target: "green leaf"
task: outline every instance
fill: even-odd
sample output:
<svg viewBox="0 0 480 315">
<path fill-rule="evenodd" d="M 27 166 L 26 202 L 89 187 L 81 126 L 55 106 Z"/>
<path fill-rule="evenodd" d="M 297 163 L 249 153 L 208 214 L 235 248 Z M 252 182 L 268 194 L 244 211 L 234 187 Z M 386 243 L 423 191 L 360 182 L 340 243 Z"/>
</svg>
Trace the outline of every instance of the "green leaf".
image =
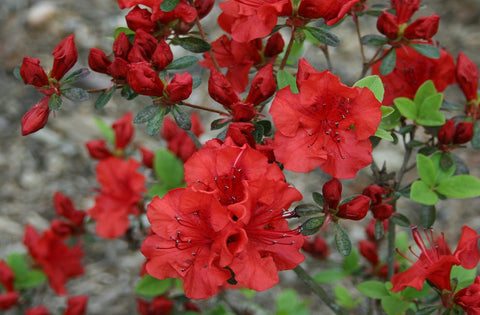
<svg viewBox="0 0 480 315">
<path fill-rule="evenodd" d="M 184 174 L 184 170 L 182 161 L 177 158 L 172 152 L 167 149 L 161 148 L 163 149 L 159 149 L 155 152 L 154 163 L 154 170 L 157 177 L 164 183 L 168 186 L 173 188 L 176 187 L 180 187 L 183 183 Z"/>
<path fill-rule="evenodd" d="M 147 297 L 155 297 L 164 293 L 169 290 L 172 285 L 172 279 L 168 278 L 161 280 L 155 278 L 147 274 L 138 282 L 135 288 L 135 293 Z"/>
<path fill-rule="evenodd" d="M 382 220 L 378 220 L 376 221 L 375 222 L 374 231 L 374 235 L 376 240 L 380 240 L 384 235 L 385 231 Z"/>
<path fill-rule="evenodd" d="M 167 70 L 171 70 L 176 69 L 176 70 L 183 69 L 187 68 L 198 63 L 198 59 L 197 57 L 188 55 L 189 56 L 184 56 L 174 60 L 166 67 Z"/>
<path fill-rule="evenodd" d="M 374 136 L 384 139 L 393 143 L 394 139 L 391 134 L 386 131 L 387 130 L 382 129 L 379 127 L 375 133 Z"/>
<path fill-rule="evenodd" d="M 436 170 L 436 174 L 435 183 L 438 184 L 451 177 L 454 174 L 456 167 L 454 163 L 450 168 L 446 169 L 441 166 L 441 161 L 443 153 L 439 152 L 434 154 L 431 158 Z"/>
<path fill-rule="evenodd" d="M 429 186 L 429 187 L 434 186 L 436 177 L 436 170 L 433 161 L 429 158 L 428 157 L 421 154 L 417 154 L 417 167 L 419 175 L 419 176 L 424 183 Z"/>
<path fill-rule="evenodd" d="M 86 68 L 82 68 L 74 71 L 70 74 L 61 80 L 62 84 L 69 84 L 77 82 L 86 77 L 90 74 L 90 71 Z"/>
<path fill-rule="evenodd" d="M 202 81 L 201 77 L 200 77 L 194 76 L 196 77 L 193 77 L 192 89 L 195 89 L 201 85 Z"/>
<path fill-rule="evenodd" d="M 89 99 L 89 95 L 88 92 L 81 88 L 78 88 L 74 87 L 72 88 L 62 89 L 60 93 L 68 99 L 75 102 L 80 102 L 85 101 Z"/>
<path fill-rule="evenodd" d="M 407 309 L 409 308 L 411 303 L 407 301 L 403 301 L 393 296 L 386 296 L 381 299 L 381 303 L 382 307 L 387 314 L 388 315 L 397 315 L 404 314 Z"/>
<path fill-rule="evenodd" d="M 279 70 L 277 73 L 277 85 L 279 89 L 281 89 L 287 86 L 290 86 L 290 89 L 292 93 L 298 94 L 299 92 L 298 87 L 297 89 L 296 81 L 295 77 L 286 71 L 284 70 Z"/>
<path fill-rule="evenodd" d="M 256 291 L 252 289 L 245 288 L 241 288 L 240 291 L 241 292 L 249 299 L 253 299 L 254 298 L 257 291 Z"/>
<path fill-rule="evenodd" d="M 355 86 L 363 88 L 367 88 L 371 90 L 379 102 L 383 102 L 384 92 L 385 94 L 384 86 L 379 76 L 375 75 L 371 75 L 373 76 L 368 76 L 356 82 L 354 85 Z M 388 108 L 390 107 L 385 107 Z"/>
<path fill-rule="evenodd" d="M 426 183 L 420 180 L 416 180 L 411 186 L 410 199 L 416 202 L 418 202 L 427 205 L 435 205 L 438 201 L 438 195 L 433 191 L 430 188 Z"/>
<path fill-rule="evenodd" d="M 132 100 L 138 96 L 138 94 L 134 91 L 133 91 L 129 85 L 124 85 L 121 90 L 121 96 L 128 100 Z"/>
<path fill-rule="evenodd" d="M 172 106 L 172 112 L 175 120 L 178 126 L 179 127 L 184 130 L 190 130 L 192 125 L 191 122 L 190 117 L 180 106 L 174 105 L 176 106 Z"/>
<path fill-rule="evenodd" d="M 403 298 L 411 300 L 416 299 L 420 299 L 427 296 L 430 292 L 431 288 L 427 283 L 425 280 L 421 291 L 420 289 L 420 291 L 412 287 L 407 287 L 403 290 L 401 291 L 401 295 Z"/>
<path fill-rule="evenodd" d="M 169 12 L 174 10 L 177 6 L 179 2 L 179 0 L 164 0 L 160 5 L 160 9 L 164 12 Z"/>
<path fill-rule="evenodd" d="M 341 285 L 336 285 L 334 288 L 334 295 L 336 300 L 339 305 L 349 310 L 353 309 L 355 306 L 361 302 L 361 299 L 356 299 L 354 300 L 350 294 L 349 290 L 345 287 Z"/>
<path fill-rule="evenodd" d="M 227 119 L 223 118 L 222 118 L 215 120 L 211 123 L 211 127 L 210 125 L 211 130 L 215 130 L 220 129 L 228 125 L 231 121 Z"/>
<path fill-rule="evenodd" d="M 105 139 L 110 143 L 115 143 L 115 133 L 111 126 L 106 123 L 102 120 L 98 118 L 94 117 L 94 121 L 97 127 Z"/>
<path fill-rule="evenodd" d="M 472 147 L 477 149 L 480 148 L 480 120 L 476 120 L 474 124 L 474 130 L 472 139 L 470 143 L 471 143 Z"/>
<path fill-rule="evenodd" d="M 23 79 L 21 75 L 20 74 L 20 69 L 22 65 L 22 63 L 21 63 L 17 65 L 14 69 L 12 73 L 14 77 L 18 80 L 22 81 L 23 83 Z"/>
<path fill-rule="evenodd" d="M 366 281 L 357 285 L 356 289 L 364 295 L 368 297 L 376 299 L 380 299 L 384 297 L 389 296 L 389 292 L 388 291 L 385 287 L 385 283 L 378 281 Z"/>
<path fill-rule="evenodd" d="M 300 204 L 302 205 L 298 205 L 294 210 L 297 216 L 303 217 L 304 216 L 309 216 L 318 214 L 324 211 L 319 207 L 317 205 L 311 204 Z"/>
<path fill-rule="evenodd" d="M 61 109 L 62 103 L 63 102 L 60 96 L 56 94 L 52 94 L 48 102 L 49 108 L 49 109 L 53 111 Z"/>
<path fill-rule="evenodd" d="M 380 109 L 382 113 L 382 119 L 389 116 L 390 115 L 395 112 L 395 108 L 391 106 L 383 106 L 383 104 L 380 108 Z"/>
<path fill-rule="evenodd" d="M 319 216 L 321 217 L 316 217 L 308 219 L 307 221 L 302 224 L 302 235 L 308 236 L 309 235 L 315 234 L 321 227 L 324 223 L 326 218 L 325 216 Z"/>
<path fill-rule="evenodd" d="M 307 26 L 309 27 L 305 27 L 305 28 L 314 38 L 320 42 L 329 46 L 336 47 L 340 44 L 340 39 L 334 34 L 325 28 L 313 27 Z"/>
<path fill-rule="evenodd" d="M 398 248 L 399 251 L 403 252 L 407 250 L 409 245 L 409 235 L 405 232 L 402 231 L 402 232 L 397 233 L 395 241 L 395 247 Z"/>
<path fill-rule="evenodd" d="M 404 97 L 402 97 L 394 99 L 394 103 L 396 107 L 401 114 L 403 116 L 409 119 L 414 120 L 417 118 L 417 114 L 418 110 L 416 103 L 409 99 Z"/>
<path fill-rule="evenodd" d="M 363 45 L 372 46 L 381 46 L 386 44 L 387 42 L 388 44 L 388 39 L 384 36 L 372 34 L 368 34 L 370 35 L 366 35 L 361 38 L 361 42 Z"/>
<path fill-rule="evenodd" d="M 347 256 L 345 258 L 342 265 L 342 268 L 345 274 L 352 274 L 358 270 L 360 268 L 359 263 L 359 256 L 357 251 L 356 250 L 352 250 L 350 254 Z"/>
<path fill-rule="evenodd" d="M 135 31 L 132 30 L 126 27 L 119 27 L 115 29 L 114 34 L 114 39 L 116 40 L 120 34 L 121 32 L 125 33 L 125 35 L 130 36 L 128 35 L 132 36 L 135 35 Z"/>
<path fill-rule="evenodd" d="M 454 175 L 460 175 L 469 174 L 469 170 L 468 166 L 461 158 L 454 154 L 450 154 L 455 164 L 455 170 L 453 174 Z"/>
<path fill-rule="evenodd" d="M 335 282 L 340 280 L 346 277 L 347 275 L 342 271 L 332 269 L 330 270 L 325 270 L 320 272 L 316 274 L 313 278 L 316 282 L 322 284 Z"/>
<path fill-rule="evenodd" d="M 424 126 L 442 126 L 445 122 L 445 116 L 440 112 L 438 110 L 440 107 L 443 98 L 443 94 L 439 93 L 439 94 L 432 95 L 426 98 L 423 103 L 419 106 L 418 113 L 417 123 L 418 123 Z"/>
<path fill-rule="evenodd" d="M 272 134 L 272 123 L 268 120 L 262 120 L 254 123 L 254 125 L 255 127 L 259 125 L 261 125 L 263 128 L 263 134 L 264 136 L 268 136 Z"/>
<path fill-rule="evenodd" d="M 106 90 L 102 91 L 95 102 L 94 107 L 95 105 L 95 109 L 99 110 L 103 108 L 110 100 L 114 94 L 115 90 L 115 88 L 113 85 Z"/>
<path fill-rule="evenodd" d="M 439 49 L 436 47 L 429 44 L 421 44 L 418 43 L 414 44 L 410 44 L 410 46 L 416 50 L 419 53 L 427 57 L 432 59 L 436 59 L 440 58 L 441 54 Z"/>
<path fill-rule="evenodd" d="M 414 101 L 417 105 L 421 105 L 425 100 L 427 98 L 438 93 L 435 86 L 432 80 L 427 80 L 418 88 L 415 94 Z"/>
<path fill-rule="evenodd" d="M 322 194 L 318 192 L 313 192 L 312 195 L 313 201 L 321 207 L 323 207 L 325 202 L 324 198 Z"/>
<path fill-rule="evenodd" d="M 46 282 L 48 278 L 47 277 L 45 273 L 39 270 L 31 270 L 27 272 L 25 277 L 20 280 L 15 279 L 15 288 L 20 290 L 32 288 L 40 285 Z"/>
<path fill-rule="evenodd" d="M 447 171 L 455 165 L 455 163 L 450 153 L 446 152 L 443 152 L 440 159 L 440 166 L 442 170 Z"/>
<path fill-rule="evenodd" d="M 191 52 L 198 53 L 202 53 L 211 50 L 211 45 L 203 39 L 195 37 L 183 37 L 181 38 L 176 38 L 172 40 L 173 45 L 174 44 L 179 45 L 183 48 Z"/>
<path fill-rule="evenodd" d="M 275 315 L 288 315 L 292 314 L 299 315 L 309 315 L 308 307 L 306 302 L 301 302 L 296 291 L 292 289 L 283 289 L 277 298 L 275 302 L 276 310 Z"/>
<path fill-rule="evenodd" d="M 335 222 L 334 227 L 335 242 L 338 252 L 344 256 L 348 256 L 351 252 L 352 246 L 350 239 L 347 233 L 343 227 L 339 224 Z"/>
<path fill-rule="evenodd" d="M 160 108 L 162 109 L 158 110 L 148 122 L 147 125 L 147 134 L 151 135 L 152 136 L 158 133 L 163 123 L 163 120 L 166 112 L 165 108 Z"/>
<path fill-rule="evenodd" d="M 390 217 L 390 220 L 394 223 L 400 226 L 405 227 L 410 227 L 411 225 L 411 224 L 408 218 L 404 215 L 397 212 L 398 213 L 396 213 Z"/>
<path fill-rule="evenodd" d="M 435 221 L 436 217 L 436 207 L 433 205 L 424 205 L 420 210 L 420 220 L 422 227 L 426 229 L 432 227 Z"/>
<path fill-rule="evenodd" d="M 392 72 L 395 67 L 396 63 L 396 51 L 395 49 L 391 49 L 383 59 L 383 60 L 380 66 L 380 74 L 384 76 L 385 76 Z"/>
<path fill-rule="evenodd" d="M 28 272 L 28 265 L 24 254 L 12 253 L 6 258 L 6 262 L 12 270 L 15 276 L 15 282 L 20 281 L 24 281 Z"/>
<path fill-rule="evenodd" d="M 262 141 L 264 133 L 264 127 L 261 125 L 257 125 L 259 124 L 255 125 L 254 124 L 254 129 L 252 132 L 254 139 L 254 140 L 256 143 L 260 143 Z"/>
<path fill-rule="evenodd" d="M 150 198 L 157 196 L 161 198 L 170 190 L 173 189 L 165 184 L 166 183 L 158 183 L 153 185 L 148 189 L 147 196 Z"/>
<path fill-rule="evenodd" d="M 466 269 L 460 265 L 454 265 L 451 270 L 450 279 L 456 279 L 457 285 L 459 290 L 460 289 L 465 288 L 473 283 L 476 277 L 477 270 L 476 268 L 470 269 Z"/>
<path fill-rule="evenodd" d="M 439 184 L 436 189 L 439 193 L 449 197 L 458 198 L 470 198 L 480 196 L 480 181 L 478 178 L 468 175 L 458 175 L 447 179 Z"/>
</svg>

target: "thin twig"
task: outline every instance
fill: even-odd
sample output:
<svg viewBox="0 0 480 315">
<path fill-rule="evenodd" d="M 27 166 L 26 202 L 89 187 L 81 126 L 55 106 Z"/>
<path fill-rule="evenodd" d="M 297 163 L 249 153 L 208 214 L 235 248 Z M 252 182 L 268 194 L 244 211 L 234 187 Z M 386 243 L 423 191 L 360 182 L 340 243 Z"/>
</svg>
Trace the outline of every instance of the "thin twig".
<svg viewBox="0 0 480 315">
<path fill-rule="evenodd" d="M 198 29 L 203 40 L 207 41 L 208 43 L 208 39 L 204 31 L 199 18 L 198 19 L 198 15 L 195 20 L 195 23 Z M 214 65 L 215 69 L 217 72 L 221 72 L 221 70 L 217 60 L 212 50 L 209 50 L 208 53 Z"/>
<path fill-rule="evenodd" d="M 182 101 L 179 105 L 182 105 L 202 110 L 213 112 L 223 115 L 227 116 L 229 115 L 228 113 L 223 111 L 210 108 L 205 107 L 198 105 L 193 104 L 185 102 Z"/>
<path fill-rule="evenodd" d="M 293 45 L 294 40 L 295 26 L 292 26 L 292 28 L 290 40 L 286 49 L 285 54 L 281 62 L 281 64 L 279 70 L 283 70 L 286 64 L 290 53 Z"/>
<path fill-rule="evenodd" d="M 197 149 L 201 149 L 203 146 L 196 135 L 194 134 L 192 130 L 185 130 L 187 134 L 188 135 L 195 145 Z"/>
</svg>

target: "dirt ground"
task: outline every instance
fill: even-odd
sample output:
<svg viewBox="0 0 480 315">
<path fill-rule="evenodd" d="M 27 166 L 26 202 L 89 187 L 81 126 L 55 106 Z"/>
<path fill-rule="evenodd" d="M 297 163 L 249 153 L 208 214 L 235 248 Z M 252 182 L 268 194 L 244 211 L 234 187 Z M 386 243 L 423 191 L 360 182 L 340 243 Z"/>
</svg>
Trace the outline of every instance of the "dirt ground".
<svg viewBox="0 0 480 315">
<path fill-rule="evenodd" d="M 54 214 L 52 199 L 54 192 L 59 190 L 71 197 L 79 209 L 87 209 L 92 203 L 92 187 L 96 186 L 93 169 L 95 162 L 88 158 L 84 143 L 100 136 L 94 125 L 92 117 L 96 115 L 110 122 L 128 110 L 136 112 L 149 101 L 141 97 L 135 105 L 116 97 L 102 111 L 96 111 L 90 101 L 75 104 L 67 102 L 54 120 L 51 116 L 45 129 L 29 137 L 22 137 L 20 131 L 20 120 L 24 113 L 41 98 L 41 94 L 14 78 L 12 72 L 25 56 L 39 58 L 45 67 L 52 64 L 51 52 L 59 41 L 74 32 L 79 55 L 78 67 L 87 67 L 88 48 L 97 47 L 107 50 L 115 27 L 124 26 L 123 12 L 119 9 L 116 0 L 0 0 L 0 93 L 3 97 L 0 112 L 0 259 L 13 252 L 25 252 L 22 242 L 23 226 L 28 223 L 40 230 L 46 229 Z M 136 310 L 133 290 L 143 258 L 139 252 L 130 250 L 123 240 L 106 241 L 100 239 L 88 246 L 85 261 L 86 275 L 69 282 L 68 287 L 70 295 L 89 294 L 89 314 L 134 314 Z M 417 15 L 439 14 L 441 18 L 439 33 L 435 37 L 455 58 L 460 50 L 467 54 L 476 64 L 480 66 L 480 0 L 425 0 L 426 8 L 420 11 Z M 455 243 L 460 233 L 459 227 L 467 222 L 475 229 L 480 229 L 480 213 L 479 198 L 443 202 L 438 214 L 438 229 L 444 232 Z M 347 22 L 335 31 L 343 40 L 340 46 L 331 52 L 336 73 L 346 82 L 353 82 L 358 76 L 360 69 L 357 41 L 351 23 Z M 318 190 L 318 178 L 289 175 L 293 182 L 306 196 L 312 191 Z M 63 298 L 55 297 L 50 289 L 40 290 L 34 303 L 50 305 L 52 311 L 63 304 Z M 480 156 L 478 151 L 470 150 L 463 155 L 471 167 L 471 173 L 480 177 Z M 148 138 L 140 127 L 135 142 L 158 147 L 163 143 L 160 137 Z M 82 83 L 82 87 L 91 88 L 104 87 L 109 83 L 104 77 L 93 75 Z M 282 287 L 278 287 L 259 295 L 259 302 L 271 307 L 271 298 L 280 291 Z M 295 281 L 293 272 L 287 272 L 282 275 L 282 286 L 287 287 Z M 455 100 L 464 101 L 457 87 L 452 87 L 445 92 Z M 372 17 L 363 25 L 365 34 L 376 29 Z M 413 204 L 405 203 L 405 213 L 414 213 L 417 208 Z M 325 66 L 321 54 L 314 63 L 320 69 Z M 362 237 L 362 228 L 353 228 L 353 237 Z M 194 96 L 198 103 L 204 101 L 204 95 Z M 314 314 L 327 314 L 320 308 L 316 308 Z M 208 21 L 207 28 L 215 26 L 215 21 Z M 350 183 L 353 190 L 362 184 Z M 367 2 L 371 4 L 383 2 L 378 0 Z M 233 300 L 239 296 L 231 294 Z M 206 303 L 214 304 L 215 300 Z"/>
</svg>

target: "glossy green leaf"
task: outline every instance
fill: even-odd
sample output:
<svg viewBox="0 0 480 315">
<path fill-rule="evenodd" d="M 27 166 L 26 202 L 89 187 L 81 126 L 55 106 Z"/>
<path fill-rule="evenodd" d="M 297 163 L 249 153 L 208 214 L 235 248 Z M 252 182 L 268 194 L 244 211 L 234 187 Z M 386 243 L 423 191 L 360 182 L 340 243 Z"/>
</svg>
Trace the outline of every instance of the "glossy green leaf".
<svg viewBox="0 0 480 315">
<path fill-rule="evenodd" d="M 438 93 L 435 86 L 432 80 L 427 80 L 418 88 L 415 94 L 414 101 L 418 105 L 422 104 L 425 100 L 427 98 Z"/>
<path fill-rule="evenodd" d="M 370 35 L 366 35 L 361 38 L 361 42 L 363 45 L 372 46 L 381 46 L 386 44 L 387 42 L 388 44 L 388 39 L 384 36 L 373 34 L 368 34 Z"/>
<path fill-rule="evenodd" d="M 305 28 L 314 38 L 320 42 L 329 46 L 336 47 L 340 44 L 340 39 L 334 34 L 325 28 L 313 27 L 307 26 L 309 27 L 305 27 Z"/>
<path fill-rule="evenodd" d="M 95 109 L 99 110 L 106 106 L 106 105 L 110 100 L 114 94 L 115 90 L 115 88 L 113 85 L 106 90 L 102 91 L 99 95 L 94 104 L 95 108 Z"/>
<path fill-rule="evenodd" d="M 183 37 L 181 38 L 176 38 L 172 40 L 173 45 L 174 44 L 179 45 L 183 48 L 191 52 L 198 53 L 202 53 L 211 50 L 211 45 L 203 39 L 195 37 Z"/>
<path fill-rule="evenodd" d="M 176 187 L 180 187 L 183 183 L 184 174 L 184 170 L 182 161 L 177 158 L 172 152 L 167 149 L 161 148 L 163 149 L 159 149 L 155 152 L 154 163 L 154 170 L 156 175 L 160 180 L 168 186 L 172 188 Z"/>
<path fill-rule="evenodd" d="M 173 115 L 178 127 L 179 127 L 184 130 L 190 130 L 192 125 L 190 118 L 190 117 L 180 106 L 174 105 L 176 106 L 172 106 L 172 111 Z"/>
<path fill-rule="evenodd" d="M 456 198 L 470 198 L 480 196 L 480 181 L 478 178 L 468 175 L 458 175 L 447 179 L 439 184 L 436 188 L 438 192 L 446 196 Z"/>
<path fill-rule="evenodd" d="M 419 53 L 427 57 L 432 59 L 436 59 L 440 58 L 441 54 L 439 48 L 429 44 L 421 44 L 417 43 L 415 44 L 411 44 L 409 45 L 413 48 Z"/>
<path fill-rule="evenodd" d="M 322 194 L 318 192 L 313 192 L 312 195 L 313 201 L 318 205 L 321 207 L 323 207 L 325 202 L 325 200 Z"/>
<path fill-rule="evenodd" d="M 416 180 L 411 186 L 410 199 L 416 202 L 418 202 L 427 205 L 435 205 L 438 201 L 438 195 L 433 191 L 430 188 L 426 183 L 420 180 Z"/>
<path fill-rule="evenodd" d="M 153 118 L 157 112 L 159 112 L 162 108 L 157 105 L 151 105 L 144 108 L 138 112 L 133 121 L 134 124 L 141 124 L 147 122 Z"/>
<path fill-rule="evenodd" d="M 315 234 L 323 225 L 325 221 L 326 217 L 324 216 L 319 216 L 321 217 L 316 217 L 308 219 L 307 221 L 302 224 L 302 235 L 306 236 Z"/>
<path fill-rule="evenodd" d="M 166 112 L 165 108 L 162 108 L 156 112 L 150 119 L 147 123 L 147 134 L 151 135 L 152 136 L 158 133 L 163 123 L 163 120 Z"/>
<path fill-rule="evenodd" d="M 436 219 L 436 207 L 433 205 L 425 205 L 421 207 L 420 212 L 420 221 L 423 228 L 428 228 L 432 227 Z"/>
<path fill-rule="evenodd" d="M 409 99 L 404 97 L 399 97 L 401 98 L 395 98 L 394 103 L 399 112 L 405 117 L 409 119 L 414 120 L 417 118 L 417 114 L 418 110 L 417 106 L 413 101 Z"/>
<path fill-rule="evenodd" d="M 179 0 L 164 0 L 160 5 L 160 9 L 164 12 L 169 12 L 174 10 L 177 6 L 179 2 Z"/>
<path fill-rule="evenodd" d="M 105 139 L 110 143 L 115 143 L 115 133 L 112 127 L 106 123 L 102 120 L 98 118 L 94 117 L 94 121 L 97 127 Z"/>
<path fill-rule="evenodd" d="M 382 119 L 389 116 L 390 115 L 395 112 L 395 108 L 391 106 L 383 106 L 383 104 L 380 108 L 382 113 Z"/>
<path fill-rule="evenodd" d="M 395 67 L 396 63 L 396 51 L 395 49 L 391 49 L 383 59 L 381 64 L 380 67 L 380 74 L 384 76 L 385 76 L 392 72 Z"/>
<path fill-rule="evenodd" d="M 477 269 L 475 268 L 470 269 L 466 269 L 460 265 L 456 266 L 452 266 L 450 277 L 451 280 L 455 279 L 457 283 L 458 288 L 464 288 L 472 284 L 475 280 L 475 278 L 477 274 Z"/>
<path fill-rule="evenodd" d="M 400 213 L 397 212 L 389 218 L 394 223 L 400 226 L 405 227 L 410 227 L 411 225 L 411 224 L 408 218 L 404 215 Z"/>
<path fill-rule="evenodd" d="M 64 84 L 71 84 L 79 81 L 86 77 L 90 74 L 90 71 L 86 68 L 82 68 L 74 71 L 67 76 L 61 79 L 61 83 Z"/>
<path fill-rule="evenodd" d="M 68 99 L 75 102 L 80 102 L 85 101 L 89 99 L 89 95 L 88 92 L 81 88 L 78 88 L 74 87 L 72 88 L 62 89 L 60 93 Z"/>
<path fill-rule="evenodd" d="M 187 55 L 174 60 L 165 68 L 169 70 L 177 69 L 175 70 L 183 69 L 187 68 L 198 63 L 198 58 L 194 56 Z"/>
<path fill-rule="evenodd" d="M 352 249 L 352 245 L 349 237 L 347 233 L 343 227 L 340 224 L 336 223 L 334 225 L 334 235 L 336 247 L 340 254 L 344 256 L 348 256 L 350 253 Z"/>
<path fill-rule="evenodd" d="M 114 32 L 114 39 L 117 39 L 121 32 L 125 33 L 125 35 L 130 36 L 128 35 L 132 36 L 135 35 L 135 31 L 132 30 L 126 27 L 118 27 Z"/>
<path fill-rule="evenodd" d="M 381 102 L 383 101 L 384 93 L 385 93 L 384 86 L 379 76 L 375 75 L 371 75 L 373 76 L 368 76 L 356 82 L 354 85 L 355 86 L 363 88 L 367 88 L 371 90 L 375 96 L 378 101 Z"/>
<path fill-rule="evenodd" d="M 357 271 L 360 267 L 359 262 L 359 256 L 357 251 L 353 249 L 349 255 L 345 257 L 342 266 L 342 268 L 345 274 L 352 274 Z"/>
<path fill-rule="evenodd" d="M 407 301 L 403 301 L 393 296 L 386 296 L 381 299 L 381 305 L 384 310 L 387 314 L 388 315 L 397 315 L 404 314 L 407 309 L 409 308 L 411 303 Z"/>
<path fill-rule="evenodd" d="M 368 297 L 376 299 L 380 299 L 386 296 L 390 296 L 388 291 L 385 287 L 385 283 L 378 281 L 365 281 L 356 286 L 356 289 L 364 295 Z"/>
<path fill-rule="evenodd" d="M 48 101 L 49 109 L 53 111 L 58 110 L 60 110 L 63 102 L 62 98 L 58 95 L 56 94 L 52 94 Z"/>
<path fill-rule="evenodd" d="M 296 94 L 300 92 L 299 91 L 296 84 L 296 80 L 294 76 L 284 70 L 279 70 L 277 73 L 277 85 L 279 89 L 281 89 L 287 86 L 291 86 L 290 87 L 291 92 Z"/>
<path fill-rule="evenodd" d="M 324 211 L 321 208 L 314 204 L 302 204 L 295 207 L 294 211 L 296 214 L 296 215 L 301 217 L 305 216 L 309 216 L 318 214 Z"/>
<path fill-rule="evenodd" d="M 168 278 L 161 280 L 155 278 L 147 274 L 138 282 L 135 288 L 135 293 L 147 297 L 155 297 L 161 295 L 171 288 L 172 284 L 172 279 Z"/>
<path fill-rule="evenodd" d="M 419 175 L 419 176 L 425 184 L 431 187 L 435 184 L 436 175 L 436 171 L 435 166 L 432 160 L 426 156 L 425 156 L 421 154 L 417 154 L 417 167 Z"/>
<path fill-rule="evenodd" d="M 438 184 L 449 178 L 454 174 L 456 167 L 454 163 L 450 168 L 446 169 L 441 166 L 441 162 L 443 154 L 442 152 L 439 152 L 434 154 L 431 158 L 436 170 L 436 174 L 435 183 Z"/>
<path fill-rule="evenodd" d="M 394 141 L 394 139 L 390 133 L 383 129 L 378 128 L 374 135 L 375 136 L 379 138 L 385 139 L 386 140 L 392 142 Z"/>
</svg>

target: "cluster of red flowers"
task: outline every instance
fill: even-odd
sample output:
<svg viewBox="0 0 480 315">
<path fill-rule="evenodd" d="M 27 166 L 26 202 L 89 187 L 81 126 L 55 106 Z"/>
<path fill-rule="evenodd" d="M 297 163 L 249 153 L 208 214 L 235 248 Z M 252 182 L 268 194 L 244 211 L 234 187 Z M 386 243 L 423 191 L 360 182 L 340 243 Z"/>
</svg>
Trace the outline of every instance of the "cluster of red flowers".
<svg viewBox="0 0 480 315">
<path fill-rule="evenodd" d="M 188 187 L 171 190 L 160 200 L 157 196 L 148 206 L 147 215 L 151 223 L 152 235 L 145 240 L 142 246 L 142 252 L 147 258 L 146 270 L 151 275 L 160 279 L 168 278 L 183 278 L 185 292 L 188 297 L 199 299 L 205 299 L 218 293 L 220 289 L 231 287 L 246 287 L 257 290 L 266 290 L 278 282 L 277 271 L 291 269 L 303 261 L 304 256 L 298 252 L 303 243 L 303 237 L 298 230 L 290 230 L 284 216 L 288 216 L 288 208 L 292 202 L 301 199 L 301 194 L 286 183 L 284 175 L 276 164 L 269 164 L 265 156 L 247 145 L 238 148 L 228 137 L 224 143 L 214 140 L 210 141 L 185 163 L 185 180 Z"/>
</svg>

